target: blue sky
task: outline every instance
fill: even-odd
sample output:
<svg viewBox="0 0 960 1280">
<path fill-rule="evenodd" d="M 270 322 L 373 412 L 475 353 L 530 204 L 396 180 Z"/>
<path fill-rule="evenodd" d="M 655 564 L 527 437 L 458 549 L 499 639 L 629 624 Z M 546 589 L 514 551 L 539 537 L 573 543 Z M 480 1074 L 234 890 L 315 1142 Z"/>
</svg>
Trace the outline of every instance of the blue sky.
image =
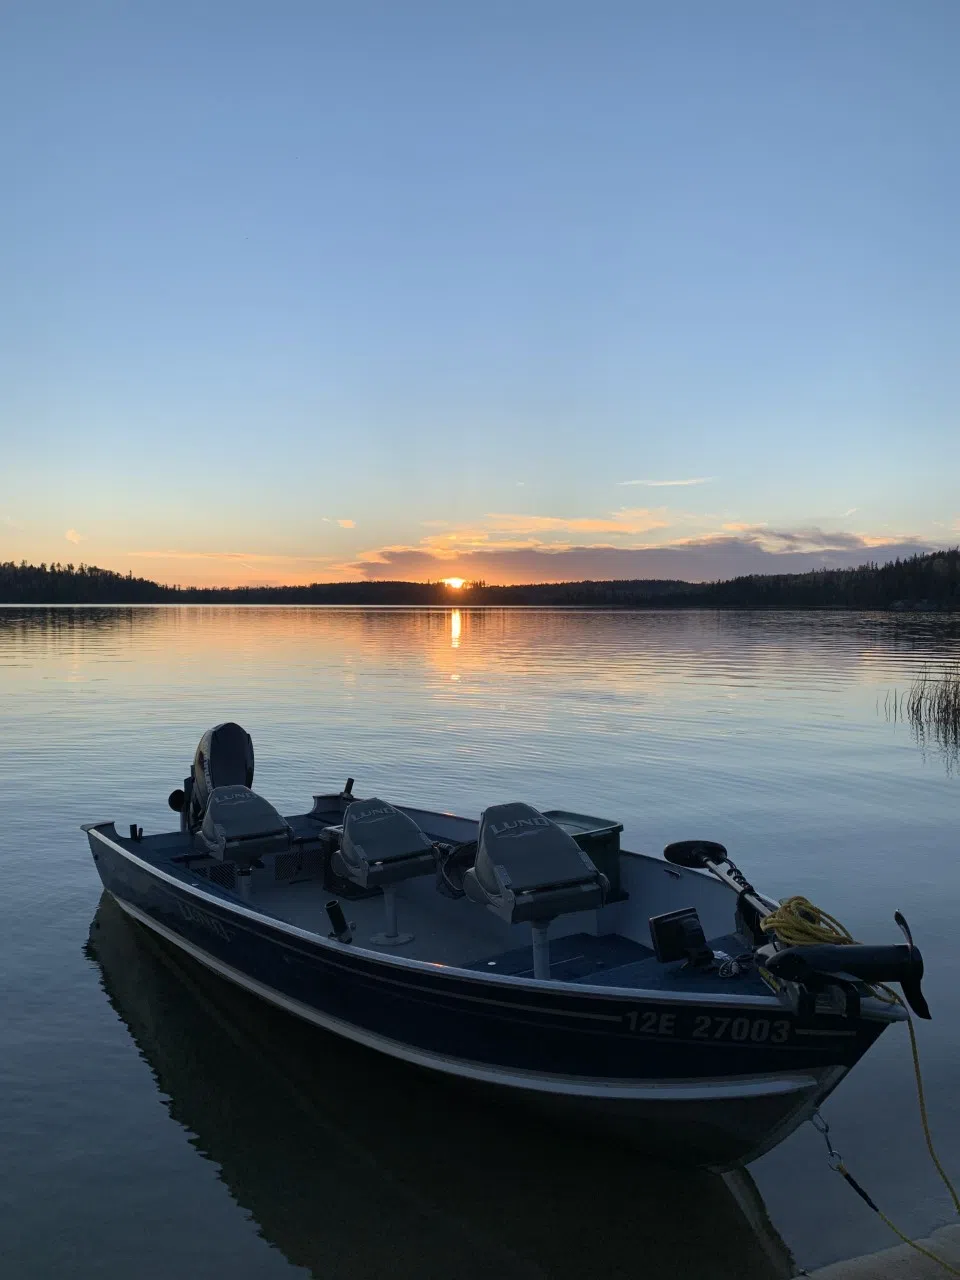
<svg viewBox="0 0 960 1280">
<path fill-rule="evenodd" d="M 0 12 L 0 440 L 0 558 L 87 561 L 181 583 L 460 576 L 508 581 L 593 576 L 719 576 L 740 571 L 851 562 L 960 541 L 958 168 L 960 9 L 953 0 L 542 2 L 349 3 L 12 0 Z"/>
</svg>

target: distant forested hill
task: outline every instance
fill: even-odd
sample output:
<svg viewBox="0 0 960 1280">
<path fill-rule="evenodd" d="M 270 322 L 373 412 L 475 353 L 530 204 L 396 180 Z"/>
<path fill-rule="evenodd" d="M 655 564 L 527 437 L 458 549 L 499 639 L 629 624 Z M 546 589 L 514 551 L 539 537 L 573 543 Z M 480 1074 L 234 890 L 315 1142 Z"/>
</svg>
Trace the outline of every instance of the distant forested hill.
<svg viewBox="0 0 960 1280">
<path fill-rule="evenodd" d="M 516 586 L 493 586 L 475 582 L 456 592 L 441 583 L 363 582 L 281 587 L 179 588 L 87 565 L 0 563 L 0 604 L 151 604 L 188 603 L 394 605 L 523 605 L 631 608 L 852 609 L 920 609 L 960 611 L 960 549 L 915 556 L 883 565 L 867 564 L 854 569 L 821 570 L 800 574 L 756 575 L 708 584 L 694 584 L 677 581 L 594 581 Z"/>
<path fill-rule="evenodd" d="M 801 574 L 748 576 L 711 584 L 698 584 L 687 591 L 683 604 L 702 607 L 768 609 L 836 608 L 861 610 L 880 609 L 922 609 L 960 611 L 960 550 L 952 549 L 897 560 L 883 565 L 869 564 L 850 569 L 818 570 Z"/>
</svg>

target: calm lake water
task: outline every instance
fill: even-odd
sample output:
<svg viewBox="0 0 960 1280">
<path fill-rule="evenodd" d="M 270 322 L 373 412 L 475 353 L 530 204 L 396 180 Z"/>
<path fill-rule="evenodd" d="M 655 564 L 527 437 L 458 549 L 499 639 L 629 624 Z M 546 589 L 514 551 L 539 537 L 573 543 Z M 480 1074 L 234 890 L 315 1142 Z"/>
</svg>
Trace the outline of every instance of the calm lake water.
<svg viewBox="0 0 960 1280">
<path fill-rule="evenodd" d="M 719 840 L 766 893 L 805 893 L 865 939 L 898 942 L 892 911 L 905 911 L 927 962 L 926 990 L 935 1020 L 919 1027 L 927 1095 L 941 1156 L 960 1175 L 960 1014 L 958 822 L 960 782 L 953 760 L 883 714 L 888 691 L 960 655 L 960 618 L 874 615 L 238 608 L 46 609 L 0 608 L 0 798 L 3 838 L 0 1022 L 0 1264 L 9 1277 L 405 1277 L 773 1277 L 784 1273 L 776 1239 L 756 1234 L 719 1179 L 651 1166 L 630 1151 L 545 1128 L 285 1018 L 176 957 L 105 903 L 80 822 L 112 818 L 153 831 L 173 826 L 165 796 L 182 781 L 202 731 L 222 719 L 237 719 L 254 735 L 258 789 L 285 812 L 304 811 L 311 795 L 356 777 L 358 792 L 470 814 L 509 798 L 619 817 L 627 847 L 655 852 L 670 840 L 699 835 Z M 922 1234 L 951 1219 L 951 1205 L 923 1150 L 906 1032 L 898 1026 L 888 1032 L 824 1108 L 845 1161 L 902 1229 Z M 804 1267 L 893 1243 L 886 1230 L 826 1166 L 821 1139 L 808 1127 L 751 1168 L 774 1227 Z"/>
</svg>

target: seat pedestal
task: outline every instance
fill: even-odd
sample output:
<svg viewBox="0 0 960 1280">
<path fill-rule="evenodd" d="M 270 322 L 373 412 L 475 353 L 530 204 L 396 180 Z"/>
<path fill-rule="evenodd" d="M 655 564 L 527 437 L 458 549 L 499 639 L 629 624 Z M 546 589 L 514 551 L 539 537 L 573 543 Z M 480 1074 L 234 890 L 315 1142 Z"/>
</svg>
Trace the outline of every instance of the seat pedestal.
<svg viewBox="0 0 960 1280">
<path fill-rule="evenodd" d="M 550 952 L 548 936 L 549 920 L 541 923 L 531 923 L 534 977 L 538 979 L 548 979 L 550 975 Z"/>
<path fill-rule="evenodd" d="M 410 933 L 399 933 L 397 929 L 396 894 L 395 885 L 384 885 L 382 889 L 385 911 L 385 931 L 373 935 L 370 940 L 376 946 L 398 946 L 406 944 L 413 940 L 414 935 Z"/>
</svg>

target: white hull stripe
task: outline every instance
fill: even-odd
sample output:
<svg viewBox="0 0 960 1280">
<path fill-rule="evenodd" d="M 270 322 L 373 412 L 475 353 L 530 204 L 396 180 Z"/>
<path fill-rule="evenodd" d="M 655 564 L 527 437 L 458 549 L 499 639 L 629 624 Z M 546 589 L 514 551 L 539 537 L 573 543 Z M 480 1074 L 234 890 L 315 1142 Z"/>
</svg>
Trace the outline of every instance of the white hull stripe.
<svg viewBox="0 0 960 1280">
<path fill-rule="evenodd" d="M 290 1013 L 334 1033 L 410 1063 L 468 1079 L 550 1094 L 606 1100 L 694 1102 L 757 1098 L 810 1091 L 820 1088 L 817 1077 L 802 1074 L 754 1076 L 733 1080 L 646 1081 L 642 1083 L 539 1074 L 518 1069 L 505 1069 L 417 1049 L 338 1019 L 291 998 L 214 957 L 113 893 L 114 900 L 125 912 L 216 973 Z"/>
</svg>

